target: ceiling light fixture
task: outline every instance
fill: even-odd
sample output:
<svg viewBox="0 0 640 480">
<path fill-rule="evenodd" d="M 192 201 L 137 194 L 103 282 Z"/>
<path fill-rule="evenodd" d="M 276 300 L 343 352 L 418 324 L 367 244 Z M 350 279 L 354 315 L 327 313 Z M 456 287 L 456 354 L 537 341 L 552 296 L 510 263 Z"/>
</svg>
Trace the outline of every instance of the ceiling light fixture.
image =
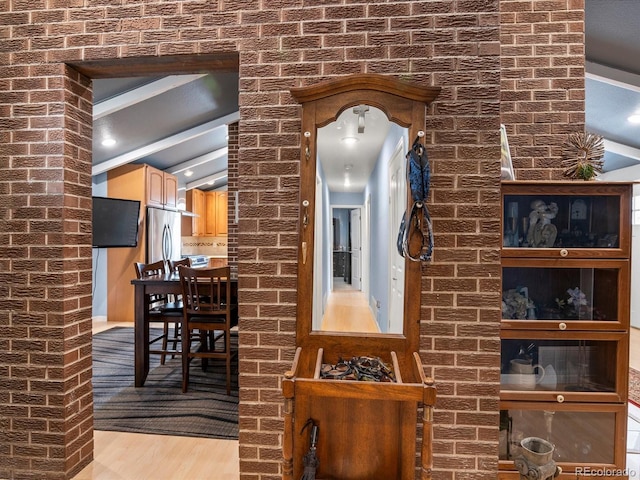
<svg viewBox="0 0 640 480">
<path fill-rule="evenodd" d="M 636 113 L 631 115 L 630 115 L 627 120 L 631 123 L 637 124 L 640 123 L 640 113 Z"/>
<path fill-rule="evenodd" d="M 353 112 L 354 114 L 358 115 L 358 133 L 364 133 L 365 123 L 365 115 L 369 110 L 369 106 L 365 105 L 359 105 L 358 107 L 354 107 Z"/>
<path fill-rule="evenodd" d="M 102 146 L 109 147 L 113 146 L 117 143 L 116 140 L 110 137 L 106 137 L 101 141 Z"/>
<path fill-rule="evenodd" d="M 359 140 L 358 138 L 354 137 L 343 137 L 340 141 L 346 145 L 352 145 L 356 144 Z"/>
<path fill-rule="evenodd" d="M 192 176 L 194 172 L 191 170 L 186 170 L 184 173 L 184 174 L 186 177 L 190 177 Z"/>
</svg>

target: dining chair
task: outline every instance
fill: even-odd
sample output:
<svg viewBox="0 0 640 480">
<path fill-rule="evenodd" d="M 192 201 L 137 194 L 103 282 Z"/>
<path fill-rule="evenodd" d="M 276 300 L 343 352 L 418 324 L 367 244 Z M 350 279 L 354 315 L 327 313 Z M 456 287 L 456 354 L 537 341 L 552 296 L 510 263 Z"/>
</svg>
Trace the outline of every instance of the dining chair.
<svg viewBox="0 0 640 480">
<path fill-rule="evenodd" d="M 189 380 L 189 364 L 193 358 L 201 358 L 203 368 L 206 368 L 208 359 L 224 359 L 226 363 L 226 391 L 229 396 L 231 388 L 231 365 L 232 353 L 230 337 L 232 328 L 238 324 L 238 312 L 237 303 L 233 301 L 231 294 L 231 275 L 229 267 L 201 269 L 182 266 L 178 268 L 182 291 L 183 307 L 182 336 L 182 391 L 187 393 Z M 191 338 L 197 331 L 200 336 L 200 344 L 196 347 L 192 348 Z"/>
<path fill-rule="evenodd" d="M 172 348 L 168 348 L 169 336 L 169 327 L 173 324 L 173 335 L 176 339 L 182 322 L 183 310 L 182 302 L 167 297 L 169 296 L 162 294 L 151 294 L 149 300 L 149 312 L 150 322 L 155 322 L 162 323 L 163 333 L 149 339 L 149 354 L 157 354 L 161 355 L 161 365 L 165 364 L 166 356 L 170 354 L 173 356 L 182 354 L 178 348 L 179 341 L 173 341 Z M 157 275 L 162 275 L 166 274 L 166 265 L 163 260 L 147 264 L 140 262 L 134 262 L 137 279 Z M 161 342 L 161 347 L 157 348 L 158 342 Z"/>
<path fill-rule="evenodd" d="M 173 349 L 176 349 L 179 342 L 181 342 L 181 332 L 180 334 L 182 319 L 182 304 L 181 295 L 171 295 L 169 299 L 173 302 L 179 302 L 181 316 L 180 320 L 174 324 L 173 335 L 171 342 L 173 346 Z M 178 273 L 178 267 L 183 266 L 191 267 L 191 259 L 187 257 L 176 260 L 169 260 L 168 265 L 169 271 L 173 273 Z"/>
</svg>

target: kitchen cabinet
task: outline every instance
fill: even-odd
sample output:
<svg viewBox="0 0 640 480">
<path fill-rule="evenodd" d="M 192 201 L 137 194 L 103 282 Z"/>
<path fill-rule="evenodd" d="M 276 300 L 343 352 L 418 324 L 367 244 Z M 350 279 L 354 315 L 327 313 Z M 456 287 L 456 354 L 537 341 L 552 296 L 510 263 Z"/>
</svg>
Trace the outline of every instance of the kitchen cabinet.
<svg viewBox="0 0 640 480">
<path fill-rule="evenodd" d="M 226 258 L 215 258 L 211 257 L 213 258 L 209 258 L 208 264 L 208 268 L 215 268 L 226 267 L 228 264 L 228 259 Z"/>
<path fill-rule="evenodd" d="M 147 206 L 158 207 L 171 210 L 177 210 L 177 177 L 173 175 L 146 165 L 146 178 Z"/>
<path fill-rule="evenodd" d="M 138 234 L 138 246 L 131 248 L 114 248 L 108 249 L 107 290 L 107 321 L 133 322 L 134 306 L 134 290 L 130 282 L 135 277 L 134 262 L 147 262 L 146 253 L 147 238 L 146 225 L 146 207 L 155 207 L 170 210 L 176 210 L 177 204 L 177 179 L 174 175 L 168 174 L 146 164 L 127 164 L 111 170 L 107 174 L 107 197 L 137 200 L 141 201 L 141 223 Z"/>
<path fill-rule="evenodd" d="M 202 236 L 205 232 L 205 192 L 198 189 L 187 189 L 185 200 L 186 204 L 186 210 L 192 213 L 194 216 L 184 216 L 182 223 L 182 236 Z"/>
<path fill-rule="evenodd" d="M 228 204 L 227 199 L 228 192 L 214 191 L 209 191 L 205 192 L 198 189 L 189 189 L 186 194 L 186 208 L 197 216 L 189 218 L 183 221 L 183 235 L 190 236 L 226 236 L 228 233 L 227 220 L 228 222 L 227 207 Z"/>
<path fill-rule="evenodd" d="M 127 164 L 111 170 L 107 174 L 108 196 L 116 198 L 123 198 L 141 200 L 145 206 L 161 208 L 169 210 L 177 210 L 177 188 L 178 182 L 176 176 L 155 168 L 146 164 Z"/>
<path fill-rule="evenodd" d="M 228 235 L 228 191 L 221 191 L 216 193 L 216 205 L 215 209 L 216 213 L 215 227 L 216 235 L 219 236 Z"/>
<path fill-rule="evenodd" d="M 529 437 L 540 437 L 554 444 L 554 460 L 562 469 L 561 478 L 575 478 L 585 467 L 602 471 L 624 470 L 626 459 L 626 425 L 627 419 L 630 286 L 631 184 L 607 182 L 512 182 L 502 183 L 502 293 L 500 405 L 499 479 L 521 479 L 513 461 L 519 456 L 520 440 Z M 622 476 L 604 478 L 628 478 Z"/>
<path fill-rule="evenodd" d="M 228 214 L 227 210 L 228 202 L 228 192 L 224 191 L 215 191 L 211 192 L 206 192 L 206 219 L 205 234 L 213 236 L 222 236 L 228 234 Z"/>
</svg>

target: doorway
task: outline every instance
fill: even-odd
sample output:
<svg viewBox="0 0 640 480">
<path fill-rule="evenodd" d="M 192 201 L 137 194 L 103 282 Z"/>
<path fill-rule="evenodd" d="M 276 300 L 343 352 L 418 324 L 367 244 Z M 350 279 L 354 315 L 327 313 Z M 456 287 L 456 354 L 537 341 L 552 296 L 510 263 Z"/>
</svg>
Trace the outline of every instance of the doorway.
<svg viewBox="0 0 640 480">
<path fill-rule="evenodd" d="M 69 66 L 93 81 L 100 79 L 131 77 L 160 77 L 190 75 L 195 71 L 218 70 L 228 72 L 238 72 L 238 53 L 226 53 L 219 55 L 202 55 L 195 57 L 171 57 L 117 60 L 112 61 L 79 63 Z M 135 443 L 126 447 L 131 458 L 149 458 L 153 455 L 138 452 L 149 451 L 153 453 L 157 448 L 157 437 L 148 436 L 140 436 Z M 224 478 L 235 478 L 238 473 L 237 441 L 231 443 L 230 453 L 226 462 L 222 461 L 220 471 L 229 472 Z M 92 269 L 93 295 L 100 295 L 97 285 L 99 276 L 106 268 L 106 255 L 97 256 L 98 251 L 94 251 Z M 114 450 L 109 445 L 114 444 L 114 437 L 120 438 L 120 432 L 95 432 L 95 448 Z M 237 175 L 233 174 L 229 180 L 229 189 L 237 191 Z M 234 147 L 237 151 L 237 123 L 230 134 L 234 141 Z M 229 199 L 229 211 L 233 211 L 238 198 L 232 195 Z M 237 228 L 228 233 L 237 247 Z M 194 445 L 203 442 L 210 443 L 211 439 L 194 439 L 188 440 Z M 108 458 L 109 454 L 103 451 L 95 453 L 95 458 Z M 157 465 L 146 465 L 147 471 L 151 471 Z M 171 475 L 166 469 L 168 465 L 163 465 L 163 473 Z M 202 467 L 210 471 L 210 461 Z M 122 434 L 123 439 L 115 442 L 126 442 L 126 434 Z M 101 439 L 107 436 L 111 439 L 104 443 Z M 76 478 L 85 478 L 82 471 Z M 93 184 L 99 180 L 92 175 Z M 229 249 L 234 252 L 237 260 L 237 249 Z M 150 122 L 143 122 L 149 128 Z M 101 466 L 94 463 L 94 469 Z M 233 167 L 237 172 L 237 163 Z M 134 276 L 132 267 L 130 276 Z M 237 152 L 233 156 L 237 160 Z M 121 458 L 121 452 L 116 455 Z M 121 158 L 126 158 L 125 153 Z M 98 324 L 97 329 L 102 327 Z"/>
<path fill-rule="evenodd" d="M 363 206 L 331 206 L 332 226 L 332 260 L 331 264 L 332 270 L 332 290 L 347 290 L 362 291 L 364 280 L 362 276 L 362 245 L 367 242 L 366 233 L 362 229 Z"/>
</svg>

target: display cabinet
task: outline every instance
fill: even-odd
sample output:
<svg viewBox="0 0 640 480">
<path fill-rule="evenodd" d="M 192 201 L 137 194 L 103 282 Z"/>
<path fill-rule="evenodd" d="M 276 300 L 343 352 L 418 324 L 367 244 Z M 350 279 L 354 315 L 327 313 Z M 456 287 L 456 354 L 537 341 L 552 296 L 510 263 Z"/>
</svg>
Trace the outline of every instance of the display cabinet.
<svg viewBox="0 0 640 480">
<path fill-rule="evenodd" d="M 500 429 L 500 479 L 520 478 L 514 460 L 518 458 L 520 441 L 528 437 L 538 437 L 554 444 L 553 459 L 562 469 L 561 478 L 580 478 L 586 470 L 597 471 L 605 478 L 625 478 L 626 426 L 628 383 L 630 286 L 631 184 L 614 182 L 513 182 L 502 183 L 502 285 Z"/>
<path fill-rule="evenodd" d="M 620 471 L 624 470 L 626 452 L 624 440 L 627 422 L 625 405 L 621 404 L 606 404 L 592 403 L 572 404 L 552 402 L 517 402 L 503 401 L 501 405 L 500 418 L 499 457 L 501 465 L 509 467 L 518 454 L 518 447 L 523 438 L 534 436 L 545 439 L 554 445 L 554 460 L 561 465 L 565 478 L 576 478 L 576 469 Z M 508 471 L 502 470 L 500 478 L 520 478 L 517 474 L 512 476 Z"/>
<path fill-rule="evenodd" d="M 609 260 L 575 259 L 521 259 L 510 257 L 502 259 L 502 289 L 503 295 L 502 326 L 512 328 L 544 328 L 564 330 L 626 330 L 630 296 L 629 285 L 630 265 L 628 260 L 619 259 Z"/>
</svg>

